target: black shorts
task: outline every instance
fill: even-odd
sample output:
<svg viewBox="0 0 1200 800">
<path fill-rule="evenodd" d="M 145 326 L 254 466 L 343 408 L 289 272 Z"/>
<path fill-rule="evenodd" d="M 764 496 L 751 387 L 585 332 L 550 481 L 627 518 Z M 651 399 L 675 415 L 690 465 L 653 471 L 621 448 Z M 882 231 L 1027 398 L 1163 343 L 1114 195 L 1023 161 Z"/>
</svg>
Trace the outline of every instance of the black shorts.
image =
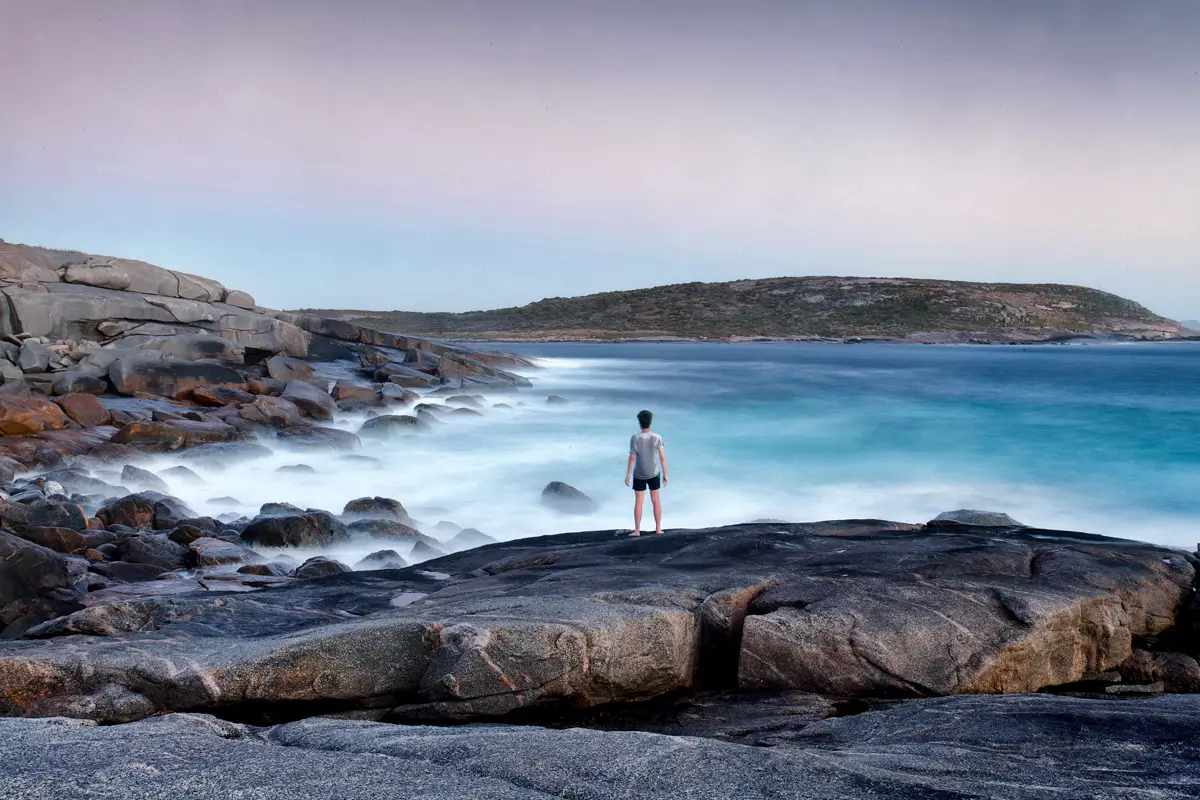
<svg viewBox="0 0 1200 800">
<path fill-rule="evenodd" d="M 661 474 L 651 478 L 646 479 L 634 477 L 632 487 L 635 492 L 641 492 L 646 490 L 657 491 L 661 489 Z"/>
</svg>

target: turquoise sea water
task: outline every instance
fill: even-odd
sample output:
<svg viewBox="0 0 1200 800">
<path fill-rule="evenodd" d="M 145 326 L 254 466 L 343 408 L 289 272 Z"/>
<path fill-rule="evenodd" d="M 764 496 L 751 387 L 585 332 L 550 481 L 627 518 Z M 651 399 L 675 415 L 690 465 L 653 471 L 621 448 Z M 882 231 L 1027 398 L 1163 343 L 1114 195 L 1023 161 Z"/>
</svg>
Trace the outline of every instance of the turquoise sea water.
<svg viewBox="0 0 1200 800">
<path fill-rule="evenodd" d="M 1200 346 L 1191 343 L 1047 346 L 958 346 L 685 343 L 679 344 L 561 344 L 516 346 L 517 351 L 549 360 L 537 388 L 562 394 L 578 402 L 542 428 L 551 449 L 582 450 L 575 458 L 564 455 L 562 472 L 588 489 L 622 467 L 624 439 L 635 426 L 634 413 L 644 406 L 657 414 L 654 428 L 666 438 L 672 485 L 667 494 L 669 515 L 690 525 L 773 517 L 794 521 L 865 516 L 921 521 L 950 508 L 979 507 L 1006 511 L 1031 525 L 1081 529 L 1192 547 L 1200 537 Z M 600 456 L 600 442 L 610 442 L 611 455 Z"/>
<path fill-rule="evenodd" d="M 500 345 L 538 358 L 543 368 L 528 371 L 535 389 L 486 397 L 484 417 L 454 416 L 426 435 L 383 442 L 364 440 L 362 453 L 375 461 L 285 450 L 273 440 L 274 457 L 202 471 L 206 484 L 171 488 L 199 511 L 253 514 L 262 502 L 281 501 L 337 511 L 351 498 L 375 494 L 400 499 L 431 535 L 444 537 L 433 525 L 445 519 L 505 539 L 565 531 L 631 527 L 632 492 L 622 484 L 629 444 L 640 408 L 655 412 L 654 429 L 665 437 L 671 483 L 663 492 L 666 527 L 703 527 L 769 518 L 797 521 L 871 517 L 921 523 L 946 510 L 966 507 L 1003 511 L 1030 525 L 1101 533 L 1193 548 L 1200 537 L 1200 344 L 1030 346 L 966 346 L 682 343 Z M 597 499 L 600 509 L 588 517 L 562 517 L 539 504 L 541 489 L 551 480 L 564 480 Z M 315 467 L 311 476 L 276 473 L 275 468 L 300 462 Z M 351 563 L 378 545 L 366 544 L 339 556 Z M 363 418 L 346 416 L 334 424 L 355 431 Z M 568 404 L 548 405 L 550 393 L 567 398 Z M 164 456 L 163 467 L 183 456 Z"/>
</svg>

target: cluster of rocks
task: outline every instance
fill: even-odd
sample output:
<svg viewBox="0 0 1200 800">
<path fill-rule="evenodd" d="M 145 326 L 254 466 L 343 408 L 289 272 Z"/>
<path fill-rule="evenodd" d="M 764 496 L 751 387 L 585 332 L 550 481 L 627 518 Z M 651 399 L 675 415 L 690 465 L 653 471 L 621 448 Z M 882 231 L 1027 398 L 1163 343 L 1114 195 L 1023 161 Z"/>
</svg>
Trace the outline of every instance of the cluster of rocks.
<svg viewBox="0 0 1200 800">
<path fill-rule="evenodd" d="M 362 435 L 391 436 L 433 426 L 445 412 L 476 415 L 482 403 L 470 391 L 522 388 L 530 381 L 502 367 L 530 365 L 520 357 L 366 329 L 345 322 L 260 308 L 243 292 L 227 289 L 218 282 L 140 262 L 0 243 L 0 329 L 0 478 L 16 463 L 26 468 L 45 468 L 87 454 L 106 460 L 128 456 L 128 448 L 161 452 L 214 443 L 280 437 L 294 446 L 346 452 L 360 446 L 356 434 L 326 425 L 338 410 L 372 416 Z M 358 377 L 333 381 L 316 374 L 313 367 L 331 359 L 358 362 Z M 443 403 L 421 403 L 418 391 L 447 394 Z"/>
<path fill-rule="evenodd" d="M 174 467 L 162 476 L 129 464 L 112 476 L 143 490 L 130 494 L 125 485 L 113 485 L 76 467 L 3 484 L 0 504 L 0 639 L 56 630 L 55 624 L 78 625 L 63 616 L 132 598 L 174 597 L 192 592 L 246 592 L 358 569 L 394 569 L 493 541 L 488 535 L 443 521 L 433 528 L 444 540 L 423 534 L 398 500 L 370 496 L 348 502 L 340 514 L 281 503 L 266 503 L 253 519 L 228 513 L 217 518 L 202 516 L 168 493 L 168 480 L 191 482 L 203 480 L 186 467 Z M 326 550 L 348 544 L 381 547 L 351 566 L 321 554 L 302 561 L 287 552 Z"/>
</svg>

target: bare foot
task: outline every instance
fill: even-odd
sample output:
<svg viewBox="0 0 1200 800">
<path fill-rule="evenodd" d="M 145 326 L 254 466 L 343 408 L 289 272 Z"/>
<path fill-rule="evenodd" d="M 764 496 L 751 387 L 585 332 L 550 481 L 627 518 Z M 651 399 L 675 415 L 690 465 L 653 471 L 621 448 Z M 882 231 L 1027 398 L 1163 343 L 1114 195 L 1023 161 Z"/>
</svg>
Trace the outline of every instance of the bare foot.
<svg viewBox="0 0 1200 800">
<path fill-rule="evenodd" d="M 661 535 L 665 532 L 663 530 L 659 529 L 660 530 L 656 530 L 656 533 L 657 535 Z"/>
<path fill-rule="evenodd" d="M 637 537 L 641 536 L 640 531 L 632 531 L 628 533 L 629 537 Z"/>
</svg>

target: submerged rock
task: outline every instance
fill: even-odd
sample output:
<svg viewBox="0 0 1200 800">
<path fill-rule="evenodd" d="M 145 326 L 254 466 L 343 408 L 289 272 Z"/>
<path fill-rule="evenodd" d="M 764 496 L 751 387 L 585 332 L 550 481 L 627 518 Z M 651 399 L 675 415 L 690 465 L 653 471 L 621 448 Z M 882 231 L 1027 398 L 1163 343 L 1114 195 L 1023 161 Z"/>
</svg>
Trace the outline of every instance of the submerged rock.
<svg viewBox="0 0 1200 800">
<path fill-rule="evenodd" d="M 1027 526 L 1015 520 L 1005 513 L 963 509 L 941 513 L 930 522 L 931 526 L 943 523 L 950 523 L 988 527 L 1014 527 L 1023 528 Z"/>
<path fill-rule="evenodd" d="M 363 497 L 348 502 L 343 509 L 342 517 L 348 519 L 360 519 L 365 518 L 394 520 L 411 526 L 413 522 L 402 504 L 394 499 L 382 497 Z"/>
<path fill-rule="evenodd" d="M 542 504 L 562 513 L 580 515 L 590 514 L 598 510 L 598 504 L 584 493 L 565 483 L 558 481 L 553 481 L 546 486 L 541 495 Z"/>
<path fill-rule="evenodd" d="M 398 552 L 390 550 L 381 550 L 370 554 L 356 563 L 353 568 L 357 570 L 368 570 L 399 569 L 408 566 Z"/>
</svg>

